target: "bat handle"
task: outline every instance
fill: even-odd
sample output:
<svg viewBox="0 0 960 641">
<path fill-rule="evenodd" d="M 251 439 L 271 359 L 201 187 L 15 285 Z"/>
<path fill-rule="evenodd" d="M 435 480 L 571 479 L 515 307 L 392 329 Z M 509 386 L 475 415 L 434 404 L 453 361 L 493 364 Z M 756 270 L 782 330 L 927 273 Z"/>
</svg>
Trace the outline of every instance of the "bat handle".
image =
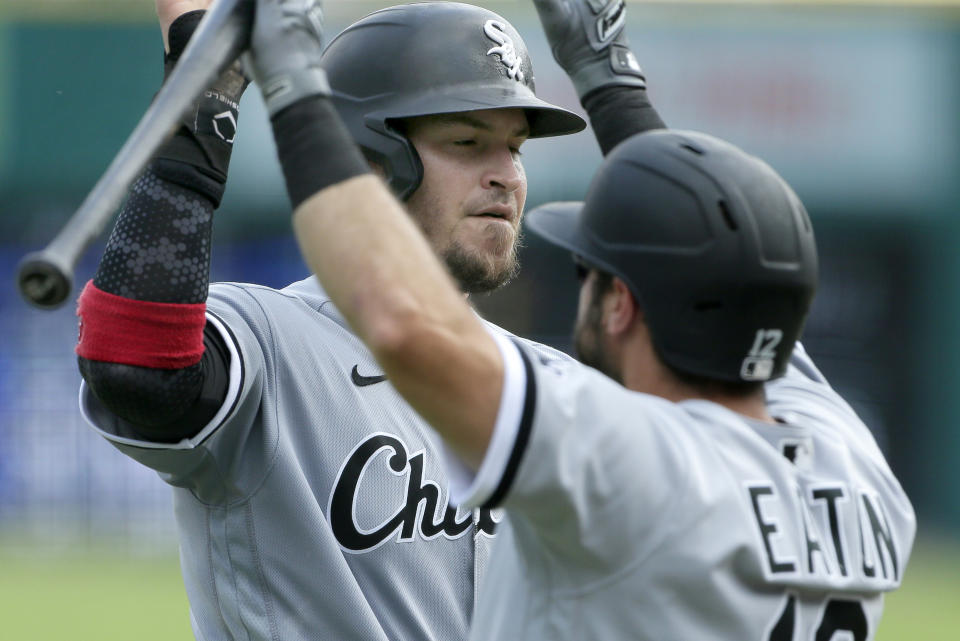
<svg viewBox="0 0 960 641">
<path fill-rule="evenodd" d="M 69 260 L 64 260 L 62 253 L 47 249 L 28 254 L 21 260 L 18 270 L 18 287 L 23 297 L 34 306 L 45 309 L 52 309 L 60 306 L 72 290 L 73 270 Z"/>
</svg>

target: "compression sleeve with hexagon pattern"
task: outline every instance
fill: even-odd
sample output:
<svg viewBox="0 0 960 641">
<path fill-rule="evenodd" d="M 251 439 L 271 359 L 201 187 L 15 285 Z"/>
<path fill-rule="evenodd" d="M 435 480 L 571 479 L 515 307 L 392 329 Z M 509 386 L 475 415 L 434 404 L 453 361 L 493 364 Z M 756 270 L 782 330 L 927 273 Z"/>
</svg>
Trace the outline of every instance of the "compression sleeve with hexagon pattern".
<svg viewBox="0 0 960 641">
<path fill-rule="evenodd" d="M 236 107 L 246 83 L 237 65 L 227 70 L 197 102 L 171 140 L 164 144 L 132 187 L 110 237 L 96 273 L 77 302 L 81 331 L 77 349 L 79 370 L 92 391 L 105 407 L 134 426 L 144 439 L 162 442 L 175 442 L 198 433 L 215 414 L 227 392 L 229 355 L 218 332 L 206 326 L 205 303 L 208 291 L 213 214 L 222 197 L 234 135 L 227 136 L 210 119 L 229 111 L 236 124 Z M 167 76 L 204 12 L 192 12 L 179 17 L 169 29 L 171 54 L 165 57 Z"/>
<path fill-rule="evenodd" d="M 94 395 L 111 411 L 136 426 L 145 440 L 176 441 L 198 432 L 215 413 L 226 392 L 226 349 L 216 331 L 205 330 L 204 310 L 209 280 L 210 247 L 214 206 L 212 201 L 189 189 L 164 179 L 153 165 L 136 181 L 120 214 L 94 278 L 80 297 L 81 338 L 77 348 L 79 369 Z M 138 339 L 151 339 L 166 329 L 192 343 L 187 355 L 167 366 L 157 360 L 173 351 L 170 347 L 138 343 Z M 149 304 L 167 305 L 168 314 L 156 311 Z"/>
</svg>

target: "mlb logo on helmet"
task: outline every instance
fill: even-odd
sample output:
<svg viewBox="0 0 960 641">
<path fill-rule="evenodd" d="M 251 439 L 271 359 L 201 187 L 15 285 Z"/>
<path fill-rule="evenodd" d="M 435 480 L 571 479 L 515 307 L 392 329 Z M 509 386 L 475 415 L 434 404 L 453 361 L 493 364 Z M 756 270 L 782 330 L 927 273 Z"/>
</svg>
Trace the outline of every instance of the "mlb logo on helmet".
<svg viewBox="0 0 960 641">
<path fill-rule="evenodd" d="M 766 381 L 771 377 L 774 365 L 774 361 L 770 358 L 758 357 L 749 357 L 744 360 L 741 370 L 741 378 L 746 381 Z"/>
</svg>

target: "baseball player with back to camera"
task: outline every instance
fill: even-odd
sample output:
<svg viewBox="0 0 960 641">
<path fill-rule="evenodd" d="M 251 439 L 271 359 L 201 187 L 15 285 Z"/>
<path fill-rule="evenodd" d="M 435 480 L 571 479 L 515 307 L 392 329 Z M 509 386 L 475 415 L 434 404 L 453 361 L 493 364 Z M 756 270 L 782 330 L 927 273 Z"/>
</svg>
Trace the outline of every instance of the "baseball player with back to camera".
<svg viewBox="0 0 960 641">
<path fill-rule="evenodd" d="M 85 414 L 99 432 L 125 454 L 157 471 L 173 488 L 183 574 L 197 639 L 464 639 L 497 519 L 489 508 L 456 510 L 448 506 L 448 481 L 435 435 L 404 401 L 313 277 L 280 290 L 234 283 L 208 285 L 212 216 L 223 194 L 240 98 L 247 81 L 236 65 L 206 91 L 130 191 L 94 277 L 80 297 L 81 335 L 77 350 L 84 381 L 80 400 Z M 487 291 L 506 281 L 516 268 L 515 249 L 527 183 L 517 151 L 527 138 L 573 133 L 585 127 L 582 118 L 536 98 L 530 61 L 520 36 L 504 18 L 478 7 L 453 3 L 402 5 L 366 16 L 332 41 L 322 61 L 335 92 L 333 102 L 366 157 L 400 197 L 464 293 Z M 169 72 L 200 19 L 207 2 L 157 1 Z M 630 126 L 663 126 L 646 98 L 636 65 L 610 78 L 587 111 L 602 115 L 611 94 L 632 93 L 620 103 L 636 112 Z M 301 160 L 335 175 L 351 165 L 326 154 Z M 308 117 L 285 122 L 296 140 L 325 126 Z M 539 345 L 524 343 L 553 360 L 564 356 Z"/>
<path fill-rule="evenodd" d="M 575 340 L 583 364 L 551 358 L 479 321 L 401 206 L 366 165 L 333 107 L 320 65 L 318 23 L 302 15 L 299 25 L 282 21 L 282 4 L 259 2 L 252 41 L 253 76 L 264 93 L 294 210 L 293 227 L 304 256 L 345 318 L 372 352 L 398 391 L 434 426 L 449 448 L 448 466 L 463 506 L 503 506 L 507 514 L 497 538 L 472 626 L 473 639 L 719 639 L 764 641 L 874 638 L 886 593 L 900 584 L 917 526 L 912 507 L 867 428 L 826 381 L 797 342 L 818 280 L 816 248 L 809 218 L 795 193 L 770 166 L 727 142 L 696 132 L 660 130 L 628 137 L 607 156 L 582 203 L 552 203 L 530 213 L 528 226 L 549 241 L 575 254 L 582 278 Z M 538 2 L 551 41 L 592 15 L 599 2 Z M 339 167 L 306 167 L 306 157 L 340 158 Z M 292 124 L 306 120 L 321 124 L 294 140 Z M 284 87 L 280 103 L 271 87 Z"/>
</svg>

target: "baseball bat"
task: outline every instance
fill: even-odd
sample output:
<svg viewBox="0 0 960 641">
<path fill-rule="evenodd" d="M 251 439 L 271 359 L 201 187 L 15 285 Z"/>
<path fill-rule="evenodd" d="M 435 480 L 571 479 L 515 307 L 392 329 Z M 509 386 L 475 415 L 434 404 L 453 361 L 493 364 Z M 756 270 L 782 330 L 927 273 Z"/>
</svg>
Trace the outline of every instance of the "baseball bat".
<svg viewBox="0 0 960 641">
<path fill-rule="evenodd" d="M 17 279 L 20 292 L 29 303 L 44 310 L 61 306 L 72 289 L 73 271 L 84 250 L 94 241 L 120 204 L 130 185 L 158 148 L 174 130 L 174 126 L 191 103 L 207 85 L 241 54 L 248 44 L 253 20 L 253 0 L 215 0 L 201 21 L 169 78 L 107 169 L 77 210 L 51 242 L 42 250 L 26 255 L 20 262 Z"/>
</svg>

